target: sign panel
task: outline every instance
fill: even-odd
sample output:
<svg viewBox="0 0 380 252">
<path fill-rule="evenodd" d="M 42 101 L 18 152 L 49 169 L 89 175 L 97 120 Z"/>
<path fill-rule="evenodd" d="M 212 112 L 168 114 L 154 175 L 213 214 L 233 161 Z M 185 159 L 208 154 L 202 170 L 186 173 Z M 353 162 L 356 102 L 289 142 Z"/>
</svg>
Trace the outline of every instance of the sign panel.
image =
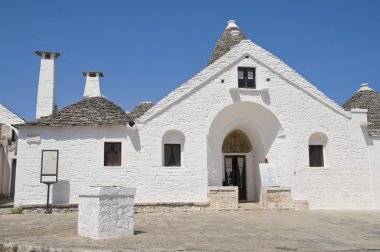
<svg viewBox="0 0 380 252">
<path fill-rule="evenodd" d="M 43 150 L 42 152 L 41 165 L 41 177 L 40 182 L 43 183 L 53 183 L 57 182 L 58 170 L 58 150 Z"/>
<path fill-rule="evenodd" d="M 276 167 L 274 164 L 262 163 L 259 164 L 261 180 L 262 184 L 262 187 L 276 187 L 280 186 L 278 182 L 277 172 Z"/>
</svg>

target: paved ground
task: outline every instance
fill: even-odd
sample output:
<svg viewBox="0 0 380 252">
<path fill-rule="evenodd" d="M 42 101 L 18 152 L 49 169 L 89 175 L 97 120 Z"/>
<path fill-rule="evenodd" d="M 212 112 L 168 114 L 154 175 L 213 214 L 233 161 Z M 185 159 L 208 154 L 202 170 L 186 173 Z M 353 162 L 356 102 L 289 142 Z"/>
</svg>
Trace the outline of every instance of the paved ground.
<svg viewBox="0 0 380 252">
<path fill-rule="evenodd" d="M 203 212 L 139 214 L 135 214 L 135 224 L 136 236 L 119 239 L 95 240 L 76 236 L 77 214 L 29 215 L 0 215 L 0 244 L 17 244 L 19 249 L 25 244 L 29 250 L 34 246 L 40 248 L 55 248 L 67 250 L 112 250 L 165 251 L 174 250 L 178 251 L 191 250 L 216 251 L 368 251 L 380 251 L 380 211 L 269 211 L 258 210 L 254 211 L 212 212 Z"/>
</svg>

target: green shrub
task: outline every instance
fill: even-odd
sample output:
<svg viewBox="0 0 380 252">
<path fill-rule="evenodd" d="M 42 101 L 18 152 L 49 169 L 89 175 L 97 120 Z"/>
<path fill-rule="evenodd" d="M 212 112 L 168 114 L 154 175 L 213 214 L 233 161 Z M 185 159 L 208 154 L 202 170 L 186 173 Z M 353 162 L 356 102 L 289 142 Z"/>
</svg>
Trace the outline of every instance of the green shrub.
<svg viewBox="0 0 380 252">
<path fill-rule="evenodd" d="M 12 214 L 22 214 L 23 210 L 23 208 L 22 207 L 18 207 L 16 208 L 12 208 L 11 211 Z"/>
</svg>

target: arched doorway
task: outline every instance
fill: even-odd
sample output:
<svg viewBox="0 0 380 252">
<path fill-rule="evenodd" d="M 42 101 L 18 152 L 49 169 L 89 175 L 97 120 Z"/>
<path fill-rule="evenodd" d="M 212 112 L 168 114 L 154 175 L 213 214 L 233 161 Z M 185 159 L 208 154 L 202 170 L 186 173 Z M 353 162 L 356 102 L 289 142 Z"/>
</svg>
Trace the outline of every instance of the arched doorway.
<svg viewBox="0 0 380 252">
<path fill-rule="evenodd" d="M 240 159 L 240 163 L 244 163 L 242 172 L 245 171 L 245 180 L 246 200 L 252 202 L 260 202 L 261 194 L 261 179 L 259 165 L 267 157 L 273 162 L 279 162 L 283 161 L 282 156 L 277 155 L 278 151 L 285 148 L 284 130 L 277 117 L 267 108 L 257 103 L 244 101 L 235 103 L 223 108 L 214 116 L 210 118 L 210 124 L 209 133 L 207 138 L 208 146 L 208 165 L 207 169 L 209 186 L 222 186 L 227 184 L 226 177 L 226 156 L 237 156 L 228 160 L 229 164 L 235 162 L 235 166 L 239 167 L 239 156 L 243 156 L 245 159 Z M 234 140 L 236 145 L 241 147 L 233 147 Z"/>
<path fill-rule="evenodd" d="M 223 142 L 222 149 L 223 154 L 224 158 L 224 177 L 223 186 L 238 186 L 239 200 L 247 200 L 247 172 L 246 168 L 247 164 L 247 156 L 252 150 L 252 146 L 248 138 L 245 133 L 240 130 L 234 130 L 227 135 Z"/>
</svg>

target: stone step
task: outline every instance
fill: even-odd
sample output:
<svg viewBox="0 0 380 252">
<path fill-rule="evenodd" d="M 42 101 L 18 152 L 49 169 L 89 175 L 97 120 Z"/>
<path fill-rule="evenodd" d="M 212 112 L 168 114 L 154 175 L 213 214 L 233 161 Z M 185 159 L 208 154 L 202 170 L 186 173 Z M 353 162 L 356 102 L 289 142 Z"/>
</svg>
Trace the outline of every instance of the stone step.
<svg viewBox="0 0 380 252">
<path fill-rule="evenodd" d="M 308 210 L 309 208 L 309 201 L 305 200 L 294 200 L 292 201 L 294 209 L 297 210 Z"/>
<path fill-rule="evenodd" d="M 238 204 L 238 210 L 259 210 L 264 209 L 261 206 L 260 202 L 243 202 Z"/>
</svg>

